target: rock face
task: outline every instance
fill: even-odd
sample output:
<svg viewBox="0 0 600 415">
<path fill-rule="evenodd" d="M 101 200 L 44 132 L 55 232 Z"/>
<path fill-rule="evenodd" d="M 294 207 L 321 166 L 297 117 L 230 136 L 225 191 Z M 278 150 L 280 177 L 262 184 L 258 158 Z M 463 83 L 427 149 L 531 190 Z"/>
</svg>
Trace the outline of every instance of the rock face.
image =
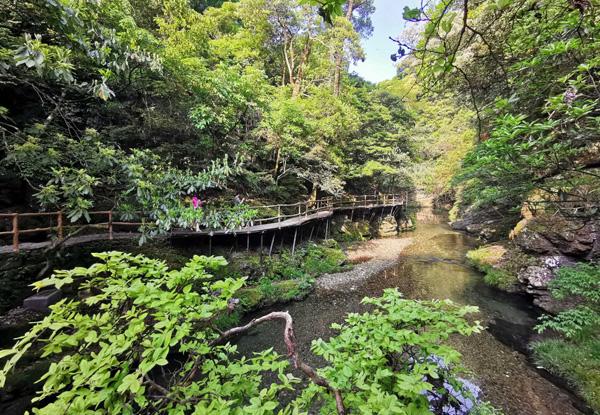
<svg viewBox="0 0 600 415">
<path fill-rule="evenodd" d="M 586 259 L 592 259 L 600 254 L 598 245 L 600 241 L 600 222 L 596 219 L 591 219 L 586 221 L 578 219 L 568 219 L 558 215 L 554 216 L 541 216 L 531 219 L 527 225 L 514 239 L 515 243 L 527 252 L 546 255 L 555 255 Z"/>
<path fill-rule="evenodd" d="M 560 301 L 553 298 L 548 288 L 550 283 L 556 276 L 556 271 L 560 268 L 566 266 L 571 266 L 575 263 L 572 259 L 565 256 L 557 255 L 552 256 L 544 256 L 539 258 L 539 265 L 528 266 L 517 273 L 517 277 L 519 281 L 524 287 L 526 292 L 534 296 L 534 304 L 551 313 L 556 313 L 568 305 L 568 301 Z"/>
<path fill-rule="evenodd" d="M 492 242 L 506 239 L 510 231 L 520 219 L 517 214 L 504 216 L 499 214 L 494 210 L 488 209 L 474 209 L 470 208 L 463 212 L 459 219 L 451 223 L 451 227 L 456 230 L 464 231 L 487 242 Z"/>
<path fill-rule="evenodd" d="M 559 301 L 553 298 L 548 288 L 550 282 L 555 278 L 560 267 L 570 266 L 579 261 L 600 260 L 600 218 L 564 215 L 559 211 L 530 211 L 528 205 L 523 205 L 520 216 L 500 218 L 494 210 L 483 211 L 470 208 L 459 210 L 460 218 L 451 224 L 454 229 L 465 231 L 486 241 L 504 240 L 508 249 L 497 264 L 491 266 L 516 276 L 517 288 L 532 295 L 534 299 L 534 303 L 549 312 L 555 313 L 571 304 L 567 301 Z M 513 228 L 508 230 L 506 226 L 511 224 Z"/>
<path fill-rule="evenodd" d="M 394 216 L 389 215 L 382 218 L 377 218 L 371 223 L 371 227 L 374 235 L 379 237 L 383 237 L 396 236 L 399 231 L 399 224 Z"/>
<path fill-rule="evenodd" d="M 368 220 L 352 218 L 346 215 L 340 215 L 334 217 L 332 221 L 332 231 L 336 240 L 345 241 L 350 241 L 368 239 L 371 235 L 371 228 Z"/>
</svg>

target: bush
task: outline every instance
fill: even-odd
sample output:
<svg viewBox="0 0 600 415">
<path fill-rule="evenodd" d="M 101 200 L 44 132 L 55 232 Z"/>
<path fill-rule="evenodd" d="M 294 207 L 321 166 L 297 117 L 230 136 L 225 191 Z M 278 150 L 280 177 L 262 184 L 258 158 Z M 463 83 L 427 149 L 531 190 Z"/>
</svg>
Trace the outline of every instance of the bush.
<svg viewBox="0 0 600 415">
<path fill-rule="evenodd" d="M 559 339 L 549 339 L 533 343 L 532 347 L 536 364 L 542 366 L 552 373 L 565 379 L 574 389 L 578 391 L 593 409 L 600 412 L 600 340 L 596 338 L 574 343 Z"/>
<path fill-rule="evenodd" d="M 558 299 L 573 297 L 580 303 L 574 307 L 561 312 L 555 316 L 542 316 L 536 329 L 540 332 L 550 329 L 562 334 L 565 338 L 546 340 L 532 344 L 537 363 L 547 368 L 551 372 L 566 379 L 587 401 L 596 411 L 600 411 L 600 266 L 583 263 L 573 267 L 564 267 L 559 269 L 556 278 L 550 282 L 549 287 L 554 297 Z"/>
<path fill-rule="evenodd" d="M 293 378 L 283 375 L 288 364 L 272 351 L 263 352 L 250 359 L 235 358 L 235 346 L 215 343 L 221 334 L 212 326 L 212 321 L 227 313 L 231 298 L 244 283 L 242 279 L 215 280 L 211 274 L 226 264 L 224 258 L 195 256 L 180 270 L 169 270 L 164 262 L 119 252 L 95 254 L 100 261 L 88 268 L 79 267 L 68 271 L 58 271 L 51 277 L 35 284 L 36 288 L 74 286 L 87 295 L 81 299 L 65 299 L 51 307 L 51 314 L 38 323 L 11 349 L 0 352 L 0 358 L 7 359 L 0 374 L 0 387 L 5 383 L 6 377 L 28 350 L 39 348 L 42 357 L 53 359 L 49 369 L 42 379 L 43 387 L 35 401 L 40 404 L 37 414 L 74 414 L 91 413 L 99 410 L 111 413 L 192 413 L 221 413 L 233 406 L 245 413 L 263 413 L 272 409 L 279 391 L 292 388 Z M 273 371 L 280 374 L 279 380 L 267 389 L 262 388 L 262 372 Z"/>
<path fill-rule="evenodd" d="M 449 301 L 417 301 L 403 299 L 396 289 L 387 289 L 381 298 L 364 298 L 363 303 L 374 307 L 371 312 L 360 314 L 349 314 L 344 323 L 331 326 L 340 333 L 326 341 L 320 339 L 313 342 L 312 351 L 326 360 L 330 366 L 320 371 L 332 386 L 343 391 L 354 391 L 344 397 L 349 413 L 431 413 L 469 413 L 475 401 L 469 389 L 470 383 L 459 379 L 457 373 L 460 355 L 457 351 L 443 343 L 452 334 L 470 335 L 482 329 L 478 322 L 470 325 L 463 316 L 477 311 L 477 307 L 461 307 Z M 332 413 L 335 404 L 330 397 L 322 413 Z M 312 384 L 305 392 L 309 396 L 317 390 Z"/>
<path fill-rule="evenodd" d="M 453 334 L 469 335 L 482 329 L 478 323 L 469 323 L 464 315 L 478 310 L 474 307 L 461 307 L 449 301 L 405 301 L 396 290 L 386 290 L 382 299 L 363 299 L 374 311 L 362 314 L 349 314 L 344 325 L 334 325 L 340 334 L 325 342 L 320 340 L 313 343 L 312 350 L 330 365 L 317 371 L 301 361 L 296 349 L 291 316 L 285 312 L 275 312 L 253 320 L 248 325 L 221 332 L 214 324 L 230 313 L 233 297 L 245 282 L 241 279 L 214 279 L 213 274 L 226 264 L 223 258 L 194 256 L 181 270 L 169 270 L 164 262 L 117 252 L 94 254 L 101 261 L 89 267 L 56 272 L 52 277 L 38 282 L 35 287 L 71 287 L 79 290 L 80 299 L 65 299 L 51 307 L 51 314 L 38 323 L 10 349 L 0 351 L 0 356 L 5 362 L 0 374 L 0 387 L 26 353 L 32 352 L 51 359 L 50 367 L 40 380 L 42 387 L 34 401 L 36 414 L 122 413 L 127 414 L 301 414 L 323 403 L 322 413 L 335 413 L 336 398 L 352 413 L 388 413 L 395 412 L 428 413 L 469 413 L 476 403 L 472 393 L 473 385 L 457 377 L 460 353 L 443 343 Z M 281 393 L 296 390 L 299 381 L 288 372 L 289 363 L 271 349 L 257 353 L 251 358 L 240 357 L 227 340 L 262 322 L 282 318 L 287 322 L 284 334 L 291 363 L 314 380 L 290 402 L 282 404 Z M 270 382 L 262 375 L 268 372 L 274 375 Z"/>
</svg>

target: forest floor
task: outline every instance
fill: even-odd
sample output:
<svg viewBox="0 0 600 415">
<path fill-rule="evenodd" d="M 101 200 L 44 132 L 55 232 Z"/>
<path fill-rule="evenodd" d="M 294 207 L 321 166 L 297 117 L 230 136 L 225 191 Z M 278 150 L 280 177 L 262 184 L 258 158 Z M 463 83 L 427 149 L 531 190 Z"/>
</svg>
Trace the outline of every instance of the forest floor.
<svg viewBox="0 0 600 415">
<path fill-rule="evenodd" d="M 330 290 L 341 289 L 345 289 L 350 285 L 367 279 L 377 274 L 396 263 L 400 255 L 414 240 L 410 237 L 395 237 L 370 240 L 353 244 L 347 249 L 346 254 L 349 262 L 355 266 L 350 270 L 337 273 L 325 274 L 317 279 L 316 284 L 316 289 L 325 289 Z"/>
</svg>

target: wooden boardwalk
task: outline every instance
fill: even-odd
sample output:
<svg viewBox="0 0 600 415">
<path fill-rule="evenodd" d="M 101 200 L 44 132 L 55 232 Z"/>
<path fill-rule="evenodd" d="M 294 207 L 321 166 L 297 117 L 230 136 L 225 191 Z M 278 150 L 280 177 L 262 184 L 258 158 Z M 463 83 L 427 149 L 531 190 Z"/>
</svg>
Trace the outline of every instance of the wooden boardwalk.
<svg viewBox="0 0 600 415">
<path fill-rule="evenodd" d="M 99 241 L 137 238 L 141 235 L 137 230 L 141 222 L 124 222 L 112 221 L 116 214 L 112 211 L 89 212 L 93 216 L 107 216 L 107 222 L 74 224 L 63 226 L 63 212 L 13 213 L 0 213 L 0 218 L 9 219 L 12 224 L 12 230 L 0 232 L 0 235 L 12 235 L 12 244 L 0 245 L 0 254 L 5 254 L 51 248 L 57 245 L 70 246 Z M 164 237 L 178 237 L 240 235 L 262 234 L 290 228 L 297 228 L 310 222 L 328 220 L 337 211 L 382 209 L 388 207 L 393 208 L 407 205 L 409 200 L 409 193 L 405 192 L 401 194 L 372 196 L 366 195 L 335 199 L 330 198 L 291 204 L 286 204 L 251 207 L 254 209 L 271 212 L 276 210 L 278 215 L 266 217 L 258 217 L 242 228 L 234 229 L 202 229 L 198 231 L 186 229 L 175 229 Z M 20 228 L 19 218 L 53 218 L 56 225 L 40 228 Z M 29 242 L 20 242 L 20 235 L 42 233 L 45 237 L 43 241 Z M 105 232 L 80 235 L 74 234 L 79 230 L 88 229 L 103 229 Z M 124 232 L 115 230 L 123 228 L 137 228 L 136 231 Z M 64 236 L 65 229 L 75 230 L 72 234 Z"/>
</svg>

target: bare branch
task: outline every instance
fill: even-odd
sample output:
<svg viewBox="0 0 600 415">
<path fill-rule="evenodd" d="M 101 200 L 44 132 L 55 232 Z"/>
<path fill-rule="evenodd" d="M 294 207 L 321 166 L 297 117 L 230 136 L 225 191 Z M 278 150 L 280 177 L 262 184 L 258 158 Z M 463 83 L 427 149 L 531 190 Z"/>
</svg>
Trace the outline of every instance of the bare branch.
<svg viewBox="0 0 600 415">
<path fill-rule="evenodd" d="M 341 393 L 338 389 L 333 388 L 325 379 L 318 375 L 315 369 L 302 361 L 296 349 L 296 341 L 293 329 L 293 320 L 288 311 L 284 312 L 272 312 L 266 315 L 252 320 L 245 325 L 232 328 L 223 332 L 218 338 L 211 342 L 211 346 L 223 343 L 232 337 L 239 335 L 266 321 L 281 320 L 285 321 L 284 334 L 284 340 L 288 352 L 288 356 L 294 368 L 301 370 L 306 375 L 310 378 L 312 382 L 327 389 L 335 397 L 337 411 L 339 415 L 346 414 Z"/>
</svg>

